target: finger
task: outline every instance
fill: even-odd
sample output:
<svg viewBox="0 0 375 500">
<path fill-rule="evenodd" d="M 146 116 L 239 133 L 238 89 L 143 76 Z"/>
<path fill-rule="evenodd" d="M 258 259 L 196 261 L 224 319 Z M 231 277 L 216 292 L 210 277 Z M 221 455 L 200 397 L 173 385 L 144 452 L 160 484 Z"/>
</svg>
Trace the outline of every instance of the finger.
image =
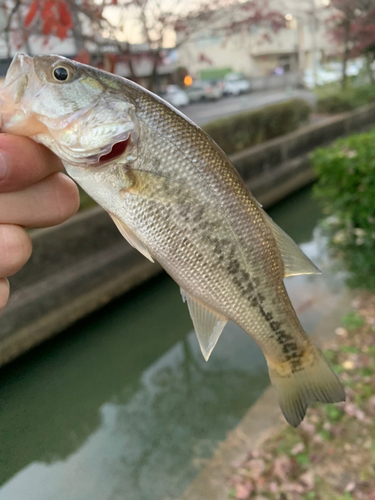
<svg viewBox="0 0 375 500">
<path fill-rule="evenodd" d="M 0 278 L 0 311 L 3 309 L 7 302 L 9 298 L 9 283 L 7 279 L 5 278 Z"/>
<path fill-rule="evenodd" d="M 63 165 L 57 156 L 53 154 L 50 150 L 28 138 L 4 134 L 0 134 L 0 192 L 16 191 L 24 188 L 29 185 L 39 181 L 53 173 L 63 169 Z"/>
<path fill-rule="evenodd" d="M 78 188 L 72 180 L 62 173 L 55 173 L 43 180 L 21 191 L 0 194 L 0 224 L 12 224 L 30 228 L 54 226 L 63 222 L 76 213 L 79 207 L 79 199 Z"/>
<path fill-rule="evenodd" d="M 31 239 L 24 229 L 19 226 L 5 224 L 1 224 L 0 227 L 0 277 L 8 277 L 14 274 L 27 262 L 31 255 L 32 249 Z"/>
</svg>

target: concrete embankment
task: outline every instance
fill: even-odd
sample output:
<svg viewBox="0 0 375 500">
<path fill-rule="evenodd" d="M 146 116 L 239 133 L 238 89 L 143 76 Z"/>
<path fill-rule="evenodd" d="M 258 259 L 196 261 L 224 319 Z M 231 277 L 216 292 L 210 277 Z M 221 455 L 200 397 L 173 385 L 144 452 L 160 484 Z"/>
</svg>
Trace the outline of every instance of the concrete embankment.
<svg viewBox="0 0 375 500">
<path fill-rule="evenodd" d="M 160 272 L 160 266 L 151 263 L 125 242 L 108 216 L 99 207 L 79 214 L 66 223 L 56 228 L 34 231 L 32 235 L 34 246 L 32 258 L 24 268 L 11 279 L 12 297 L 0 318 L 0 365 L 8 362 L 37 344 L 61 331 L 74 322 Z M 309 163 L 308 154 L 315 147 L 328 143 L 340 136 L 365 129 L 375 124 L 375 105 L 371 105 L 302 128 L 295 132 L 233 155 L 231 159 L 257 199 L 265 206 L 269 206 L 314 180 L 314 173 Z"/>
</svg>

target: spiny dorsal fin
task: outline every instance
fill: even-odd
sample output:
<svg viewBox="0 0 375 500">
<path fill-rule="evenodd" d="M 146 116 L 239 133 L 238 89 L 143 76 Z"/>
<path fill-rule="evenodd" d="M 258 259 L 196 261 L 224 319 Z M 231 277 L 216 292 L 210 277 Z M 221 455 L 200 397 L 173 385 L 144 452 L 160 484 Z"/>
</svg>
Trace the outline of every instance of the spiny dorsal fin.
<svg viewBox="0 0 375 500">
<path fill-rule="evenodd" d="M 202 353 L 206 361 L 208 361 L 209 357 L 219 338 L 227 322 L 226 318 L 211 311 L 196 300 L 191 297 L 182 289 L 181 290 L 182 297 L 184 302 L 187 301 L 189 312 L 192 319 Z"/>
<path fill-rule="evenodd" d="M 270 216 L 263 211 L 263 213 L 265 220 L 270 226 L 273 232 L 284 266 L 284 277 L 303 274 L 320 274 L 320 271 L 302 251 L 294 241 L 272 220 Z"/>
<path fill-rule="evenodd" d="M 109 213 L 116 226 L 122 235 L 128 242 L 132 246 L 136 249 L 149 260 L 154 263 L 154 261 L 149 252 L 145 246 L 133 232 L 119 219 L 113 214 Z"/>
</svg>

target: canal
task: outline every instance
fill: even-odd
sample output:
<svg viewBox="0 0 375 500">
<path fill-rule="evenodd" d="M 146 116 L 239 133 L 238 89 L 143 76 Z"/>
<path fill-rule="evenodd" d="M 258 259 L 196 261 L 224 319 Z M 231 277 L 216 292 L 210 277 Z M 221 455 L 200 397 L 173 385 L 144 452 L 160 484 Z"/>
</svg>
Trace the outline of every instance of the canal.
<svg viewBox="0 0 375 500">
<path fill-rule="evenodd" d="M 269 383 L 265 361 L 258 347 L 248 336 L 232 323 L 227 326 L 208 362 L 203 361 L 186 307 L 182 302 L 178 287 L 164 274 L 112 303 L 54 339 L 35 349 L 1 370 L 0 409 L 0 499 L 5 500 L 169 500 L 178 498 L 207 462 L 217 446 L 238 423 Z M 321 251 L 319 233 L 314 231 L 320 212 L 308 187 L 274 207 L 269 213 L 303 248 L 324 269 L 327 263 Z M 305 329 L 311 332 L 337 298 L 340 287 L 337 281 L 316 276 L 302 276 L 288 279 L 288 289 Z"/>
</svg>

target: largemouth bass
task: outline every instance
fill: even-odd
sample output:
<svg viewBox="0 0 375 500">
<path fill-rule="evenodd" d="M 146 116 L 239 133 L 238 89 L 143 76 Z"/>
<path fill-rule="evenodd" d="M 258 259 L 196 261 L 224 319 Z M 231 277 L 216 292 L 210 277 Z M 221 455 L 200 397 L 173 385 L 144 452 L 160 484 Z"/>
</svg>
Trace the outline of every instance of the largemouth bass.
<svg viewBox="0 0 375 500">
<path fill-rule="evenodd" d="M 180 285 L 183 298 L 187 303 L 203 355 L 207 360 L 227 321 L 232 320 L 257 341 L 267 360 L 271 381 L 277 392 L 280 406 L 287 421 L 296 427 L 304 417 L 308 404 L 313 401 L 336 402 L 346 399 L 344 390 L 322 354 L 311 342 L 301 326 L 285 290 L 283 280 L 286 276 L 319 272 L 289 237 L 271 220 L 252 196 L 225 154 L 206 133 L 162 99 L 129 80 L 56 56 L 29 57 L 18 53 L 9 68 L 1 95 L 1 131 L 28 136 L 50 148 L 62 160 L 69 175 L 100 205 L 107 211 L 125 238 L 148 259 L 159 262 L 171 277 Z"/>
</svg>

